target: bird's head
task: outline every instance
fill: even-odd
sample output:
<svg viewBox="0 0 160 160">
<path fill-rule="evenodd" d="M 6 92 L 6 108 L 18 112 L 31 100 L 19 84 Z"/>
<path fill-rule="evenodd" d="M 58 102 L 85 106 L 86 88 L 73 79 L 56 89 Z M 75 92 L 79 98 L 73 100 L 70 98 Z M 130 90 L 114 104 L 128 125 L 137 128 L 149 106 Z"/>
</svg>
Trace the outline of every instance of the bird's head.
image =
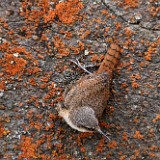
<svg viewBox="0 0 160 160">
<path fill-rule="evenodd" d="M 79 128 L 79 130 L 82 130 L 88 132 L 93 132 L 97 131 L 98 132 L 104 136 L 109 140 L 110 140 L 108 136 L 103 132 L 102 131 L 100 128 L 98 120 L 96 117 L 95 112 L 91 107 L 86 106 L 84 107 L 80 107 L 73 110 L 71 112 L 69 118 L 70 116 L 70 119 L 75 126 Z"/>
</svg>

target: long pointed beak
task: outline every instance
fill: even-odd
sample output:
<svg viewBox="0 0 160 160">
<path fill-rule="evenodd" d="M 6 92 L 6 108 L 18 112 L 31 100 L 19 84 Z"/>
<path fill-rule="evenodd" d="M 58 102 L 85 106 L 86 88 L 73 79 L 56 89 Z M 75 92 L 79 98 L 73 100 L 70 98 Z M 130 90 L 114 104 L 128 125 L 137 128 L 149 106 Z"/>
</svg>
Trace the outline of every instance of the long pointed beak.
<svg viewBox="0 0 160 160">
<path fill-rule="evenodd" d="M 97 128 L 97 131 L 105 137 L 110 141 L 112 140 L 99 128 Z"/>
</svg>

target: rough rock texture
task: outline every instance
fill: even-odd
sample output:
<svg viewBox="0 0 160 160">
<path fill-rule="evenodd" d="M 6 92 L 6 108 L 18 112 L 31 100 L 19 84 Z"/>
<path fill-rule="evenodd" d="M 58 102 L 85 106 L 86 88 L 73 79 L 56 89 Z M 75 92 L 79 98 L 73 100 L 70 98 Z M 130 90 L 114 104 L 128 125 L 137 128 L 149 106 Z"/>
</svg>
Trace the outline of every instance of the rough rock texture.
<svg viewBox="0 0 160 160">
<path fill-rule="evenodd" d="M 74 159 L 109 159 L 132 160 L 136 159 L 155 160 L 160 159 L 160 69 L 160 2 L 157 0 L 116 0 L 112 1 L 106 0 L 92 0 L 80 2 L 77 0 L 60 1 L 56 0 L 42 0 L 38 1 L 26 0 L 1 0 L 0 3 L 0 142 L 1 146 L 0 153 L 0 159 Z M 73 130 L 57 115 L 56 107 L 56 103 L 62 100 L 61 94 L 65 87 L 71 82 L 76 80 L 85 73 L 68 60 L 79 57 L 82 64 L 90 66 L 94 65 L 97 66 L 101 63 L 111 43 L 115 43 L 119 45 L 123 48 L 122 57 L 119 65 L 114 75 L 114 82 L 111 88 L 112 94 L 102 120 L 101 125 L 103 131 L 108 130 L 111 134 L 112 143 L 108 143 L 104 138 L 98 134 L 83 134 Z M 88 70 L 93 71 L 98 67 L 92 67 Z"/>
</svg>

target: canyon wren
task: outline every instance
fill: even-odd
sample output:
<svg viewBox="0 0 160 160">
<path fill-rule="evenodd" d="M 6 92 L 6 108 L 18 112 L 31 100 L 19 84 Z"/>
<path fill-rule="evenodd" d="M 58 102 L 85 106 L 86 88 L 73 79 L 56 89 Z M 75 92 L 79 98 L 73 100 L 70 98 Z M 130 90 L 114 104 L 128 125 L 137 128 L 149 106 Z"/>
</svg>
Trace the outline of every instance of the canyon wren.
<svg viewBox="0 0 160 160">
<path fill-rule="evenodd" d="M 101 130 L 99 124 L 99 120 L 101 117 L 103 112 L 106 107 L 108 99 L 109 99 L 110 91 L 110 85 L 112 78 L 113 72 L 120 58 L 121 52 L 121 48 L 117 45 L 113 43 L 110 47 L 105 56 L 97 72 L 93 73 L 89 73 L 88 75 L 82 77 L 73 84 L 69 85 L 68 89 L 67 87 L 63 94 L 64 99 L 63 103 L 58 103 L 59 114 L 62 118 L 63 117 L 67 124 L 74 129 L 79 131 L 82 132 L 92 132 L 97 131 L 110 140 L 108 136 Z M 78 65 L 86 71 L 81 65 L 78 60 L 77 65 Z"/>
</svg>

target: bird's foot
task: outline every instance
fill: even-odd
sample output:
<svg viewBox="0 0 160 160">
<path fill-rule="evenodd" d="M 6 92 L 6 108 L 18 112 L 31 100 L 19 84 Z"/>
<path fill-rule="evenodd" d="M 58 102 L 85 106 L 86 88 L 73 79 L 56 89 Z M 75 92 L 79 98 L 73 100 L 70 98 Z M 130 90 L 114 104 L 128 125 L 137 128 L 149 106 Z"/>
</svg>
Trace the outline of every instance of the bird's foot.
<svg viewBox="0 0 160 160">
<path fill-rule="evenodd" d="M 81 64 L 78 59 L 77 57 L 76 60 L 69 60 L 72 62 L 85 71 L 86 73 L 91 74 L 91 72 L 90 72 L 83 66 Z"/>
</svg>

